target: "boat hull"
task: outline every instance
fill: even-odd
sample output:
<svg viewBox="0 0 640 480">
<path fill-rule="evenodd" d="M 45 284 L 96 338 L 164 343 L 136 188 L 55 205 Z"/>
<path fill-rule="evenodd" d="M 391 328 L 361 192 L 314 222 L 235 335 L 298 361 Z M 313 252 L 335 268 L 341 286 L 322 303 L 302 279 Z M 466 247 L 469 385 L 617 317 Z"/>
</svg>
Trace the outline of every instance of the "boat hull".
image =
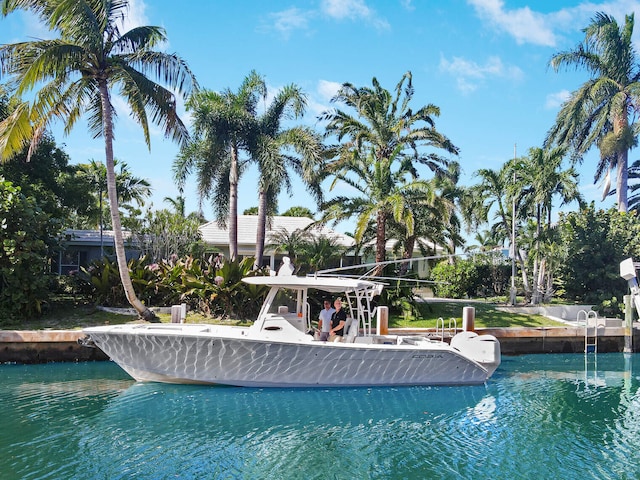
<svg viewBox="0 0 640 480">
<path fill-rule="evenodd" d="M 253 387 L 306 387 L 483 384 L 492 373 L 480 364 L 465 357 L 445 343 L 435 342 L 422 345 L 349 344 L 311 341 L 307 342 L 267 341 L 260 339 L 243 338 L 244 333 L 232 336 L 194 333 L 190 334 L 156 331 L 119 331 L 113 327 L 98 327 L 86 330 L 95 344 L 134 378 L 139 381 L 156 381 L 174 383 L 216 384 Z"/>
</svg>

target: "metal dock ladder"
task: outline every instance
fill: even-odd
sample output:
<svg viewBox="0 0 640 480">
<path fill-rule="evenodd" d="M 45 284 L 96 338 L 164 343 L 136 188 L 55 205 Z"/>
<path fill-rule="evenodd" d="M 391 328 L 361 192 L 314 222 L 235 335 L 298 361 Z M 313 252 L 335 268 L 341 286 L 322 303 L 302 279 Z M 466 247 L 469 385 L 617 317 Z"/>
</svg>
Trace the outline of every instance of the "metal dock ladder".
<svg viewBox="0 0 640 480">
<path fill-rule="evenodd" d="M 577 317 L 577 322 L 580 322 L 584 316 L 585 334 L 585 354 L 590 353 L 597 353 L 598 341 L 598 328 L 604 328 L 604 324 L 598 324 L 598 317 L 597 312 L 591 311 L 579 310 Z"/>
</svg>

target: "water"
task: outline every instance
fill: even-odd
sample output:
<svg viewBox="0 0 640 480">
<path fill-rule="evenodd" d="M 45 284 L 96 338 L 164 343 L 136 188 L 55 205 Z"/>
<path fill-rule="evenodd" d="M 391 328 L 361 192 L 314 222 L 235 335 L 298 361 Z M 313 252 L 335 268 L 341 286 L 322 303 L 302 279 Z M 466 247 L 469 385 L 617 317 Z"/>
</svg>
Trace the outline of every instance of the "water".
<svg viewBox="0 0 640 480">
<path fill-rule="evenodd" d="M 602 354 L 590 357 L 586 370 L 583 355 L 534 355 L 504 358 L 501 366 L 486 386 L 300 390 L 136 384 L 112 362 L 26 366 L 0 365 L 0 479 L 123 479 L 127 478 L 318 479 L 391 478 L 395 479 L 604 478 L 640 478 L 640 398 L 639 389 L 640 355 Z"/>
</svg>

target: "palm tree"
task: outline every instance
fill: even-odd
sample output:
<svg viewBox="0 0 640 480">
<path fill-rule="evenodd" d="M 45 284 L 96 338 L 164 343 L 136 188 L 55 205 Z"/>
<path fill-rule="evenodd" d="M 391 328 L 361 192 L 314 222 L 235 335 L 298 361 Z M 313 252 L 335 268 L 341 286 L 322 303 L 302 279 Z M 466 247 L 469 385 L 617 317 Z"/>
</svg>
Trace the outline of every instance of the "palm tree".
<svg viewBox="0 0 640 480">
<path fill-rule="evenodd" d="M 422 182 L 425 188 L 410 189 L 410 193 L 404 195 L 406 209 L 410 210 L 413 220 L 411 229 L 403 222 L 398 222 L 391 218 L 388 226 L 389 234 L 399 240 L 398 246 L 401 251 L 402 259 L 407 261 L 400 266 L 399 270 L 402 275 L 408 271 L 410 265 L 409 261 L 413 256 L 416 245 L 423 256 L 432 255 L 436 253 L 435 249 L 437 245 L 447 246 L 456 241 L 450 233 L 456 229 L 452 227 L 455 205 L 447 196 L 445 190 L 449 187 L 448 182 L 435 178 Z"/>
<path fill-rule="evenodd" d="M 276 253 L 281 252 L 285 252 L 290 258 L 294 265 L 298 265 L 297 261 L 299 256 L 304 250 L 310 240 L 310 236 L 308 231 L 303 229 L 296 229 L 290 232 L 285 227 L 280 227 L 279 229 L 270 234 L 266 248 L 274 250 Z"/>
<path fill-rule="evenodd" d="M 173 207 L 174 213 L 184 218 L 186 214 L 185 197 L 181 194 L 174 198 L 168 197 L 164 197 L 163 201 L 170 204 Z"/>
<path fill-rule="evenodd" d="M 603 174 L 613 168 L 617 169 L 616 191 L 619 211 L 628 211 L 627 196 L 628 150 L 637 144 L 636 139 L 640 125 L 630 119 L 640 107 L 640 69 L 632 38 L 634 23 L 634 14 L 625 16 L 625 25 L 619 27 L 615 19 L 603 13 L 597 13 L 588 26 L 584 29 L 585 39 L 573 50 L 558 53 L 552 57 L 550 64 L 556 72 L 562 67 L 584 67 L 591 75 L 591 79 L 579 87 L 563 105 L 557 116 L 555 124 L 548 133 L 545 146 L 557 144 L 571 147 L 575 159 L 580 159 L 594 144 L 600 149 L 601 159 L 596 170 L 595 181 L 599 180 Z"/>
<path fill-rule="evenodd" d="M 21 9 L 30 11 L 40 18 L 51 30 L 59 33 L 59 38 L 16 43 L 0 46 L 0 73 L 14 77 L 17 86 L 15 94 L 20 97 L 26 92 L 38 89 L 31 103 L 23 102 L 0 126 L 0 157 L 6 159 L 30 141 L 32 152 L 43 133 L 54 120 L 62 120 L 67 134 L 84 113 L 88 114 L 91 134 L 104 137 L 108 192 L 119 273 L 127 299 L 143 318 L 152 320 L 155 316 L 136 296 L 127 266 L 119 211 L 115 177 L 113 143 L 114 136 L 112 90 L 117 87 L 131 109 L 131 113 L 142 127 L 146 143 L 150 147 L 148 115 L 163 128 L 165 135 L 183 143 L 189 134 L 176 112 L 176 97 L 173 91 L 183 94 L 196 86 L 195 78 L 185 63 L 179 56 L 153 50 L 167 39 L 163 28 L 152 26 L 141 26 L 122 33 L 120 27 L 128 7 L 128 0 L 95 1 L 81 0 L 2 0 L 2 16 Z"/>
<path fill-rule="evenodd" d="M 410 105 L 414 92 L 411 72 L 406 72 L 396 87 L 395 96 L 381 86 L 375 77 L 372 81 L 373 87 L 358 88 L 349 83 L 344 83 L 332 101 L 341 102 L 356 112 L 354 116 L 340 109 L 323 113 L 321 119 L 328 121 L 327 134 L 336 136 L 341 145 L 336 159 L 329 163 L 327 173 L 335 176 L 332 189 L 338 179 L 357 189 L 364 196 L 351 199 L 345 198 L 335 199 L 327 204 L 325 219 L 344 219 L 355 213 L 358 217 L 358 226 L 355 232 L 356 239 L 360 238 L 370 218 L 376 220 L 376 262 L 383 262 L 385 258 L 386 230 L 387 220 L 392 217 L 406 224 L 410 233 L 413 227 L 413 217 L 409 209 L 404 209 L 405 203 L 403 194 L 414 188 L 428 188 L 426 184 L 415 183 L 418 176 L 416 164 L 425 165 L 435 172 L 441 171 L 450 162 L 445 158 L 430 151 L 425 152 L 424 148 L 437 148 L 451 154 L 458 154 L 458 149 L 447 138 L 436 130 L 433 118 L 439 115 L 439 108 L 430 104 L 413 111 Z"/>
<path fill-rule="evenodd" d="M 480 169 L 474 174 L 481 178 L 479 183 L 469 188 L 466 196 L 466 204 L 463 213 L 467 222 L 476 225 L 488 222 L 490 229 L 490 235 L 503 246 L 510 239 L 513 260 L 520 265 L 524 290 L 526 295 L 530 295 L 531 290 L 528 278 L 526 263 L 515 243 L 515 239 L 512 236 L 522 218 L 526 218 L 528 210 L 522 206 L 524 201 L 523 188 L 523 175 L 525 160 L 521 158 L 515 158 L 506 162 L 499 170 L 487 169 Z"/>
<path fill-rule="evenodd" d="M 337 266 L 341 257 L 344 252 L 344 248 L 340 246 L 339 242 L 336 238 L 320 234 L 321 235 L 312 235 L 305 248 L 303 254 L 304 261 L 309 265 L 311 271 L 316 271 L 327 268 Z"/>
<path fill-rule="evenodd" d="M 291 194 L 291 179 L 290 172 L 296 173 L 302 180 L 310 194 L 319 205 L 322 200 L 322 192 L 318 181 L 317 172 L 323 158 L 324 150 L 320 136 L 309 127 L 295 126 L 288 128 L 281 127 L 284 121 L 290 119 L 297 119 L 303 115 L 306 107 L 306 97 L 298 86 L 292 84 L 285 87 L 278 92 L 264 113 L 257 118 L 257 134 L 254 138 L 255 142 L 250 149 L 252 160 L 257 163 L 260 175 L 258 189 L 258 226 L 256 238 L 255 268 L 261 268 L 265 241 L 267 218 L 275 212 L 277 207 L 277 198 L 283 187 Z"/>
<path fill-rule="evenodd" d="M 193 169 L 197 177 L 198 192 L 201 198 L 211 198 L 218 223 L 223 227 L 228 223 L 230 260 L 237 258 L 237 215 L 238 184 L 242 169 L 239 152 L 248 150 L 256 129 L 255 122 L 259 100 L 266 98 L 266 85 L 262 77 L 253 70 L 244 80 L 237 93 L 227 89 L 221 93 L 205 90 L 195 93 L 187 103 L 187 109 L 193 112 L 193 140 L 184 145 L 174 163 L 174 174 L 178 182 L 182 186 Z"/>
<path fill-rule="evenodd" d="M 116 174 L 116 188 L 119 206 L 134 200 L 140 206 L 144 203 L 144 199 L 149 197 L 151 193 L 151 188 L 148 180 L 133 176 L 129 170 L 127 164 L 114 159 L 114 168 L 120 167 Z M 97 200 L 98 206 L 97 219 L 94 217 L 89 220 L 97 220 L 100 231 L 100 238 L 101 258 L 104 254 L 103 249 L 104 210 L 103 205 L 104 196 L 107 190 L 107 170 L 104 164 L 93 159 L 87 164 L 82 164 L 78 165 L 78 175 L 89 185 L 97 191 Z"/>
<path fill-rule="evenodd" d="M 566 151 L 566 147 L 556 147 L 551 149 L 531 148 L 527 158 L 526 157 L 521 180 L 524 203 L 523 208 L 531 210 L 536 220 L 535 247 L 532 252 L 534 257 L 532 303 L 536 304 L 540 302 L 545 283 L 545 276 L 552 274 L 544 268 L 548 264 L 544 248 L 546 244 L 543 240 L 543 216 L 546 216 L 545 235 L 549 233 L 551 225 L 553 197 L 560 195 L 561 205 L 577 200 L 582 207 L 582 197 L 578 189 L 578 174 L 572 166 L 566 170 L 562 170 L 562 164 Z"/>
</svg>

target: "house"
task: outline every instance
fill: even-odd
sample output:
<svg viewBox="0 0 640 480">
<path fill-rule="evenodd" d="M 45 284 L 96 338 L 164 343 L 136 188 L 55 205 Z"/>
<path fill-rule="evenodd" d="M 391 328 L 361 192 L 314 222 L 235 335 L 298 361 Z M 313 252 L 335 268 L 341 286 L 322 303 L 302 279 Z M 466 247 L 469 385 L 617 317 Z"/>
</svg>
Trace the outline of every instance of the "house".
<svg viewBox="0 0 640 480">
<path fill-rule="evenodd" d="M 290 233 L 298 229 L 302 230 L 310 227 L 310 233 L 314 235 L 322 235 L 334 239 L 340 247 L 347 249 L 354 245 L 354 239 L 324 226 L 309 227 L 315 221 L 307 217 L 273 216 L 268 220 L 264 244 L 269 245 L 270 236 L 283 229 Z M 255 256 L 256 236 L 258 225 L 258 215 L 238 215 L 238 254 L 239 258 Z M 229 232 L 227 227 L 220 227 L 216 221 L 211 221 L 199 227 L 203 241 L 219 250 L 225 257 L 229 257 Z M 281 252 L 275 253 L 273 249 L 265 248 L 263 263 L 273 270 L 277 270 L 281 263 L 282 257 L 287 254 Z"/>
<path fill-rule="evenodd" d="M 84 230 L 68 229 L 64 232 L 61 244 L 62 248 L 55 253 L 51 260 L 51 272 L 60 275 L 66 275 L 73 271 L 77 271 L 82 267 L 86 267 L 93 261 L 104 257 L 115 258 L 114 239 L 114 234 L 112 230 L 105 230 L 101 232 L 98 230 Z M 140 255 L 140 251 L 132 244 L 131 233 L 124 231 L 123 235 L 125 242 L 125 246 L 127 259 L 136 258 Z"/>
<path fill-rule="evenodd" d="M 63 248 L 53 256 L 51 263 L 51 272 L 60 275 L 65 275 L 72 271 L 77 271 L 81 266 L 86 267 L 93 261 L 102 257 L 115 258 L 113 230 L 104 230 L 101 235 L 100 230 L 67 230 L 64 235 Z M 330 237 L 341 247 L 346 250 L 354 246 L 355 242 L 353 238 L 324 226 L 311 226 L 314 222 L 312 218 L 304 217 L 274 216 L 267 223 L 265 245 L 269 244 L 271 235 L 283 229 L 290 233 L 296 230 L 309 228 L 311 234 Z M 238 258 L 254 257 L 258 218 L 256 215 L 238 215 Z M 214 251 L 218 251 L 229 258 L 229 239 L 228 228 L 221 228 L 216 221 L 210 221 L 198 227 L 203 239 Z M 428 261 L 420 258 L 420 252 L 416 244 L 414 254 L 415 259 L 411 263 L 409 268 L 423 278 L 427 278 L 429 271 Z M 274 270 L 278 269 L 286 253 L 276 252 L 266 246 L 262 263 Z M 123 232 L 127 258 L 138 258 L 140 252 L 129 232 Z M 374 258 L 353 258 L 353 253 L 348 252 L 341 260 L 341 266 L 373 262 Z M 394 259 L 392 253 L 397 240 L 388 240 L 386 244 L 387 258 Z M 438 253 L 443 253 L 443 248 L 429 244 Z"/>
</svg>

